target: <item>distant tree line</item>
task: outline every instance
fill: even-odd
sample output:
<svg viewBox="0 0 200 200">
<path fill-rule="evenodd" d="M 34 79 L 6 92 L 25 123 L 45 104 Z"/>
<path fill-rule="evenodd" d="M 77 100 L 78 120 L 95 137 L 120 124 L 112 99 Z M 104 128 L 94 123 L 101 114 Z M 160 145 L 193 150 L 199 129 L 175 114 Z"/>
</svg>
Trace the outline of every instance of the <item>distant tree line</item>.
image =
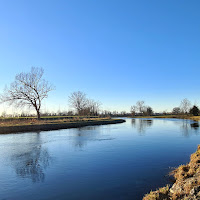
<svg viewBox="0 0 200 200">
<path fill-rule="evenodd" d="M 44 71 L 42 68 L 32 67 L 30 72 L 26 73 L 23 72 L 16 75 L 14 82 L 11 83 L 10 86 L 5 88 L 4 93 L 0 95 L 0 103 L 9 103 L 9 105 L 15 105 L 18 109 L 19 107 L 23 108 L 26 107 L 31 108 L 31 107 L 35 109 L 38 120 L 43 115 L 52 115 L 50 116 L 59 115 L 77 115 L 98 116 L 100 112 L 100 107 L 101 103 L 92 99 L 87 98 L 85 93 L 80 91 L 72 93 L 69 97 L 69 103 L 71 107 L 74 111 L 63 112 L 51 113 L 41 113 L 41 109 L 43 100 L 48 97 L 50 91 L 54 90 L 54 86 L 48 83 L 43 77 Z M 30 113 L 26 114 L 27 113 L 21 113 L 20 117 L 28 116 L 32 116 Z M 2 118 L 6 116 L 5 110 L 2 114 Z M 20 115 L 14 114 L 18 116 Z"/>
<path fill-rule="evenodd" d="M 172 111 L 172 114 L 178 115 L 183 114 L 191 114 L 195 116 L 196 116 L 200 115 L 200 111 L 197 105 L 192 105 L 190 101 L 186 98 L 182 100 L 179 107 L 174 107 Z"/>
<path fill-rule="evenodd" d="M 163 111 L 162 113 L 154 113 L 152 107 L 144 104 L 146 103 L 142 100 L 137 101 L 135 105 L 131 106 L 130 113 L 128 113 L 125 111 L 120 112 L 116 111 L 111 112 L 106 110 L 101 111 L 101 103 L 93 99 L 88 98 L 84 92 L 78 91 L 72 93 L 69 97 L 68 101 L 69 105 L 72 110 L 68 111 L 59 111 L 55 113 L 51 113 L 47 112 L 42 113 L 41 110 L 42 103 L 45 98 L 47 98 L 50 91 L 54 90 L 54 86 L 53 86 L 47 81 L 43 77 L 44 71 L 42 68 L 32 67 L 30 72 L 26 73 L 23 72 L 16 75 L 14 82 L 11 83 L 10 86 L 5 88 L 4 93 L 0 95 L 0 103 L 8 102 L 11 106 L 13 104 L 17 107 L 31 107 L 35 109 L 38 120 L 42 115 L 49 116 L 72 116 L 76 115 L 83 116 L 111 116 L 109 117 L 117 116 L 121 117 L 134 116 L 144 116 L 159 115 L 163 114 L 166 115 L 171 114 L 178 115 L 182 114 L 186 115 L 191 114 L 195 116 L 200 115 L 199 109 L 197 105 L 192 105 L 190 101 L 186 98 L 181 101 L 180 106 L 173 108 L 172 112 Z M 22 112 L 21 115 L 17 114 L 13 114 L 13 116 L 22 116 L 20 117 L 34 116 L 31 114 Z M 8 116 L 5 111 L 2 113 L 2 117 Z"/>
<path fill-rule="evenodd" d="M 76 113 L 76 114 L 81 115 L 93 116 L 97 116 L 99 115 L 101 103 L 92 99 L 87 98 L 86 94 L 80 91 L 76 91 L 78 92 L 73 92 L 69 97 L 69 103 L 71 107 L 75 109 Z"/>
<path fill-rule="evenodd" d="M 132 116 L 137 116 L 135 115 L 140 116 L 150 116 L 154 114 L 152 107 L 145 105 L 145 102 L 141 100 L 139 101 L 138 102 L 137 100 L 136 105 L 131 106 L 131 111 L 130 111 Z"/>
</svg>

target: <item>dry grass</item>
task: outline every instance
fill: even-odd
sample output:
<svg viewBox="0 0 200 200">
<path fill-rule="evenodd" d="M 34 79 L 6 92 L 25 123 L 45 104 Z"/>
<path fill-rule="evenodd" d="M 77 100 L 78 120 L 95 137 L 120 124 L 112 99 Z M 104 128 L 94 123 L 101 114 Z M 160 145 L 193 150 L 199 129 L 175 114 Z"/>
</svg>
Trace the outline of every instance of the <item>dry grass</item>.
<svg viewBox="0 0 200 200">
<path fill-rule="evenodd" d="M 200 116 L 190 116 L 189 120 L 190 119 L 196 121 L 200 121 Z"/>
<path fill-rule="evenodd" d="M 165 187 L 160 188 L 156 191 L 152 191 L 143 198 L 143 200 L 155 200 L 164 199 L 168 200 L 169 187 L 168 185 Z"/>
<path fill-rule="evenodd" d="M 177 169 L 173 171 L 174 176 L 177 181 L 183 180 L 190 177 L 194 176 L 194 174 L 198 173 L 200 170 L 200 145 L 199 145 L 196 152 L 191 155 L 190 159 L 190 163 L 186 165 L 182 165 L 177 168 Z"/>
<path fill-rule="evenodd" d="M 169 187 L 167 187 L 161 188 L 156 191 L 152 192 L 152 191 L 143 198 L 143 200 L 162 200 L 166 199 L 176 200 L 185 199 L 190 200 L 188 199 L 193 199 L 194 195 L 193 196 L 192 191 L 198 191 L 193 193 L 196 195 L 195 199 L 200 199 L 200 145 L 199 145 L 196 152 L 192 154 L 190 158 L 190 162 L 186 165 L 182 165 L 172 172 L 173 176 L 174 176 L 176 181 L 170 190 Z"/>
<path fill-rule="evenodd" d="M 158 116 L 136 116 L 133 118 L 172 118 L 183 119 L 187 119 L 196 121 L 200 121 L 200 116 L 186 115 L 162 115 Z"/>
<path fill-rule="evenodd" d="M 110 118 L 86 118 L 80 117 L 82 118 L 76 117 L 74 117 L 70 119 L 53 119 L 53 118 L 49 120 L 38 120 L 34 118 L 20 120 L 16 119 L 13 119 L 9 121 L 0 121 L 0 127 L 15 126 L 33 125 L 37 125 L 54 124 L 72 123 L 83 122 L 94 121 L 111 120 Z"/>
<path fill-rule="evenodd" d="M 156 116 L 135 116 L 132 118 L 179 118 L 180 116 L 181 115 L 160 115 Z M 179 116 L 179 117 L 178 117 L 178 116 Z"/>
</svg>

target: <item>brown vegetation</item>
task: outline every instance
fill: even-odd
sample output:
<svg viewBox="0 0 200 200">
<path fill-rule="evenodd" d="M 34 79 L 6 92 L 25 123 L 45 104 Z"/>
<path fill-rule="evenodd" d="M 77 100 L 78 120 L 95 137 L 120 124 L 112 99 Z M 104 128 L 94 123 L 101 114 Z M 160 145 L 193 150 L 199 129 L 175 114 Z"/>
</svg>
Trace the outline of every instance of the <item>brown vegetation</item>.
<svg viewBox="0 0 200 200">
<path fill-rule="evenodd" d="M 43 131 L 54 130 L 70 128 L 74 128 L 86 126 L 100 125 L 109 124 L 113 124 L 125 122 L 125 120 L 120 119 L 100 118 L 83 118 L 75 117 L 71 119 L 61 119 L 43 120 L 31 119 L 21 120 L 1 121 L 0 124 L 0 134 L 11 133 L 23 132 L 36 131 Z"/>
<path fill-rule="evenodd" d="M 172 118 L 183 119 L 187 119 L 196 121 L 200 121 L 200 116 L 195 116 L 191 115 L 187 114 L 189 115 L 165 115 L 151 116 L 136 116 L 133 118 Z"/>
<path fill-rule="evenodd" d="M 182 165 L 172 172 L 176 181 L 175 182 L 169 190 L 168 186 L 153 192 L 151 192 L 144 197 L 143 200 L 169 200 L 167 199 L 174 200 L 179 200 L 183 199 L 187 200 L 192 199 L 200 199 L 200 146 L 199 144 L 197 151 L 191 155 L 190 160 L 190 162 L 186 165 Z"/>
<path fill-rule="evenodd" d="M 39 125 L 46 124 L 63 123 L 80 122 L 94 121 L 101 120 L 107 120 L 111 118 L 98 118 L 90 117 L 92 118 L 84 117 L 80 117 L 76 116 L 78 117 L 67 117 L 62 119 L 62 117 L 43 118 L 42 120 L 38 120 L 35 118 L 24 118 L 19 119 L 15 118 L 10 118 L 10 120 L 0 120 L 0 127 L 9 126 L 14 126 L 31 125 Z"/>
</svg>

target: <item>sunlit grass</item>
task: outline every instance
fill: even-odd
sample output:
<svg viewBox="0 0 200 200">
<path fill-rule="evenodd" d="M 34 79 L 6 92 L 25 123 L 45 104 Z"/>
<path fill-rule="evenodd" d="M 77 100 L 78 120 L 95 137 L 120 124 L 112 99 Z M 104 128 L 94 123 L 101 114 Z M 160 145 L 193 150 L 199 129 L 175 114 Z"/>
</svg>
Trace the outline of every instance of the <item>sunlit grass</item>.
<svg viewBox="0 0 200 200">
<path fill-rule="evenodd" d="M 184 119 L 188 119 L 196 121 L 200 121 L 200 116 L 186 115 L 162 115 L 158 116 L 134 116 L 134 118 L 171 118 Z"/>
<path fill-rule="evenodd" d="M 113 120 L 108 117 L 104 118 L 91 117 L 78 117 L 80 116 L 66 117 L 68 118 L 65 117 L 54 116 L 50 118 L 48 117 L 43 117 L 43 119 L 42 120 L 38 120 L 35 118 L 30 118 L 32 117 L 26 118 L 19 118 L 21 119 L 15 118 L 11 118 L 4 120 L 0 120 L 0 127 L 11 126 L 18 126 L 33 125 L 37 125 L 54 124 L 62 124 L 82 122 L 102 121 L 109 120 Z"/>
<path fill-rule="evenodd" d="M 174 175 L 175 181 L 174 185 L 170 188 L 167 186 L 159 189 L 155 191 L 151 191 L 148 195 L 147 193 L 143 199 L 144 200 L 154 200 L 169 199 L 173 200 L 188 199 L 199 199 L 200 193 L 198 189 L 200 184 L 200 145 L 199 145 L 196 152 L 191 155 L 189 163 L 185 165 L 181 165 L 176 169 L 171 172 L 170 175 Z M 196 192 L 192 192 L 196 190 Z M 197 195 L 198 197 L 194 196 Z"/>
</svg>

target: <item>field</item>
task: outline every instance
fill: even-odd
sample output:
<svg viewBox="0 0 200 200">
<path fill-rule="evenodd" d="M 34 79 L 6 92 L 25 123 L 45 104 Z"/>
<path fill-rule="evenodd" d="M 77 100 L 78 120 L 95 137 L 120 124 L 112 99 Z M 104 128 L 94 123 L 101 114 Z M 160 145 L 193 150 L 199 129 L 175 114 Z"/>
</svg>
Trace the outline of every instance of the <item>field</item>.
<svg viewBox="0 0 200 200">
<path fill-rule="evenodd" d="M 106 120 L 110 120 L 110 118 L 99 118 L 95 116 L 96 117 L 71 116 L 48 116 L 46 117 L 41 117 L 40 121 L 39 119 L 38 121 L 36 117 L 31 117 L 7 118 L 0 118 L 0 127 L 11 126 L 15 126 L 32 125 L 38 125 L 60 123 L 67 123 L 80 122 L 97 121 Z"/>
<path fill-rule="evenodd" d="M 0 134 L 15 133 L 22 132 L 43 131 L 57 130 L 61 129 L 72 128 L 76 128 L 86 126 L 102 125 L 111 124 L 121 123 L 125 122 L 125 120 L 119 119 L 103 118 L 91 117 L 60 117 L 56 116 L 58 117 L 53 117 L 49 118 L 49 117 L 45 118 L 44 116 L 42 120 L 38 120 L 35 118 L 8 118 L 10 119 L 5 118 L 1 118 L 0 123 Z"/>
<path fill-rule="evenodd" d="M 200 116 L 186 115 L 162 115 L 158 116 L 136 116 L 132 118 L 174 118 L 183 119 L 187 119 L 196 121 L 200 121 Z"/>
</svg>

